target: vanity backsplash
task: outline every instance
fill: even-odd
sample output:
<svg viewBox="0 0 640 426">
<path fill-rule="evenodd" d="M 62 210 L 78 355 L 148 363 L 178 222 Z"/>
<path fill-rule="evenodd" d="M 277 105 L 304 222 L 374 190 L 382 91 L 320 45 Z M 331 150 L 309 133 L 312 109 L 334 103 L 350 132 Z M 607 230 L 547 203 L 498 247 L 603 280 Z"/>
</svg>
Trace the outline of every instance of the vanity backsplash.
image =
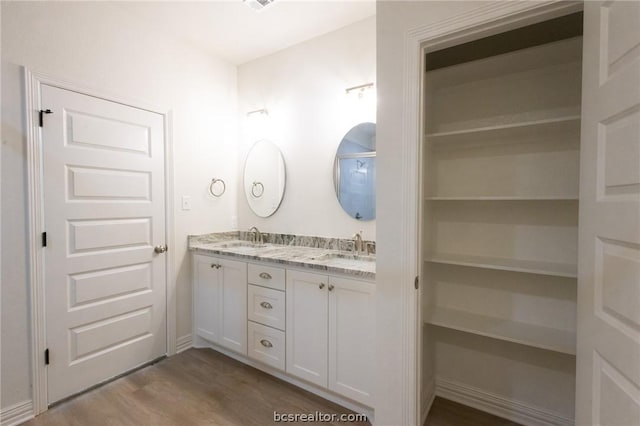
<svg viewBox="0 0 640 426">
<path fill-rule="evenodd" d="M 348 239 L 332 238 L 324 237 L 308 236 L 289 234 L 270 233 L 262 232 L 263 243 L 272 244 L 318 248 L 345 251 L 354 251 L 354 239 Z M 202 235 L 189 236 L 189 243 L 214 243 L 223 240 L 235 240 L 252 241 L 254 235 L 253 232 L 241 231 L 227 231 L 229 232 L 214 233 Z M 375 241 L 371 241 L 363 240 L 363 246 L 369 254 L 375 255 L 376 251 L 376 245 Z"/>
</svg>

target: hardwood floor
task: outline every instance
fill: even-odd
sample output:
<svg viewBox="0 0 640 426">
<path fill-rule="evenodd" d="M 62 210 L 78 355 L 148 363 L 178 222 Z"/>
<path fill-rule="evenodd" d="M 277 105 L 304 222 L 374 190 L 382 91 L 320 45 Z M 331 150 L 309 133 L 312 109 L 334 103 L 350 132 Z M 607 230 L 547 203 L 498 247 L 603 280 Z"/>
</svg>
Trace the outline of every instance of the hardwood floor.
<svg viewBox="0 0 640 426">
<path fill-rule="evenodd" d="M 274 411 L 281 413 L 316 413 L 346 414 L 353 412 L 212 350 L 206 349 L 191 349 L 180 354 L 144 368 L 55 406 L 41 415 L 25 424 L 32 426 L 99 426 L 106 425 L 165 426 L 184 425 L 259 426 L 274 424 Z M 437 397 L 424 426 L 520 426 L 515 423 Z M 341 425 L 350 423 L 325 422 L 306 424 Z M 368 421 L 350 424 L 369 425 Z"/>
<path fill-rule="evenodd" d="M 424 426 L 517 426 L 521 426 L 520 424 L 498 417 L 452 401 L 437 397 L 434 401 Z"/>
<path fill-rule="evenodd" d="M 151 425 L 155 426 L 192 425 L 208 425 L 241 426 L 274 424 L 274 411 L 281 413 L 353 413 L 348 410 L 269 375 L 209 349 L 190 349 L 182 353 L 140 370 L 56 406 L 24 425 L 49 426 Z M 329 423 L 309 423 L 307 424 L 342 425 L 349 423 Z"/>
</svg>

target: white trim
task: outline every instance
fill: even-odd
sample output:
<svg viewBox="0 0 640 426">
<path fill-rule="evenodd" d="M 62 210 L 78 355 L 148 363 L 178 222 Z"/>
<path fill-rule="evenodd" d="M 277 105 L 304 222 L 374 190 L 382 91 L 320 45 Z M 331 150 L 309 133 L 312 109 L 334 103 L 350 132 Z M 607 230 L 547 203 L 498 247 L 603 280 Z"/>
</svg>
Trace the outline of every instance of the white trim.
<svg viewBox="0 0 640 426">
<path fill-rule="evenodd" d="M 180 353 L 189 349 L 193 347 L 193 343 L 192 334 L 188 334 L 180 337 L 177 340 L 176 350 L 176 354 Z"/>
<path fill-rule="evenodd" d="M 176 260 L 175 214 L 174 193 L 175 182 L 174 177 L 173 150 L 173 110 L 165 110 L 164 117 L 165 165 L 165 236 L 166 244 L 169 249 L 166 253 L 166 299 L 167 319 L 166 323 L 167 329 L 167 355 L 170 356 L 177 354 L 177 301 L 176 286 L 177 280 L 175 268 Z"/>
<path fill-rule="evenodd" d="M 436 386 L 435 381 L 432 377 L 428 382 L 427 386 L 423 390 L 422 394 L 421 413 L 421 420 L 420 425 L 424 425 L 425 423 L 436 396 L 435 391 Z"/>
<path fill-rule="evenodd" d="M 20 424 L 29 420 L 34 417 L 33 409 L 33 405 L 31 400 L 27 400 L 20 403 L 15 404 L 9 407 L 0 410 L 0 426 L 11 426 Z"/>
<path fill-rule="evenodd" d="M 42 136 L 38 123 L 38 112 L 41 108 L 41 86 L 44 84 L 160 114 L 164 117 L 165 171 L 165 237 L 170 248 L 166 264 L 167 354 L 171 355 L 176 353 L 176 323 L 177 311 L 175 291 L 176 284 L 175 271 L 175 243 L 173 162 L 172 113 L 170 109 L 152 105 L 143 101 L 126 99 L 93 89 L 89 89 L 24 68 L 25 100 L 25 111 L 27 147 L 28 237 L 30 305 L 31 315 L 31 355 L 33 414 L 37 415 L 47 410 L 48 406 L 46 368 L 44 364 L 44 351 L 46 347 L 45 300 L 43 269 L 43 250 L 40 239 L 43 228 L 42 147 Z"/>
<path fill-rule="evenodd" d="M 46 346 L 44 311 L 44 299 L 42 250 L 39 237 L 42 231 L 42 202 L 41 135 L 37 123 L 37 111 L 41 110 L 40 99 L 40 81 L 26 67 L 24 71 L 25 85 L 25 92 L 27 144 L 28 206 L 28 230 L 30 301 L 32 338 L 31 353 L 33 413 L 36 415 L 46 410 L 47 404 L 47 381 L 46 368 L 44 364 L 44 350 Z"/>
<path fill-rule="evenodd" d="M 439 378 L 436 381 L 436 395 L 440 397 L 478 409 L 483 411 L 521 424 L 527 426 L 548 426 L 552 425 L 559 426 L 574 426 L 574 421 L 559 414 L 539 408 L 523 402 L 508 398 L 457 382 Z"/>
<path fill-rule="evenodd" d="M 402 266 L 399 277 L 402 309 L 402 342 L 401 349 L 403 363 L 400 367 L 402 386 L 402 417 L 398 422 L 403 424 L 416 425 L 421 418 L 421 396 L 420 381 L 417 376 L 421 372 L 420 359 L 420 293 L 413 289 L 414 278 L 420 271 L 419 246 L 420 174 L 421 117 L 422 63 L 425 52 L 450 46 L 522 26 L 581 10 L 582 2 L 556 0 L 495 2 L 429 25 L 425 25 L 408 30 L 405 34 L 404 41 L 402 108 L 403 123 L 400 144 L 402 163 L 402 172 L 398 186 L 401 191 L 401 201 L 399 209 L 401 235 L 413 235 L 419 238 L 406 238 L 401 252 Z"/>
<path fill-rule="evenodd" d="M 206 348 L 214 350 L 236 360 L 266 373 L 295 386 L 319 396 L 325 399 L 355 412 L 366 414 L 371 424 L 375 424 L 375 414 L 373 409 L 347 399 L 328 390 L 295 378 L 282 371 L 253 360 L 241 354 L 228 350 L 210 342 L 205 339 L 195 336 L 193 347 L 199 349 Z"/>
</svg>

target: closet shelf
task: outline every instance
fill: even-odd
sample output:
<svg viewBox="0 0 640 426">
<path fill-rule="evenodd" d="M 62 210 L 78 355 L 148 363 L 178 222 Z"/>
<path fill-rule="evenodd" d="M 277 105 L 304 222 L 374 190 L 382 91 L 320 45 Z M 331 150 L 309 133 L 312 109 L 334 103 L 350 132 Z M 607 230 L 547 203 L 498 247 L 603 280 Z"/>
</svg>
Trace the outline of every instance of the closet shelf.
<svg viewBox="0 0 640 426">
<path fill-rule="evenodd" d="M 427 201 L 576 201 L 579 199 L 577 195 L 537 195 L 535 196 L 432 196 L 424 198 Z"/>
<path fill-rule="evenodd" d="M 533 135 L 537 136 L 556 135 L 567 132 L 574 132 L 579 135 L 581 115 L 573 115 L 569 116 L 547 119 L 520 122 L 501 125 L 473 128 L 453 131 L 430 133 L 425 135 L 431 143 L 441 143 L 454 142 L 458 143 L 467 142 L 477 142 L 480 137 L 482 140 L 491 139 L 516 139 Z"/>
<path fill-rule="evenodd" d="M 520 322 L 492 317 L 446 308 L 435 308 L 425 322 L 429 324 L 497 339 L 568 354 L 575 355 L 576 351 L 574 332 Z"/>
<path fill-rule="evenodd" d="M 436 254 L 426 258 L 427 262 L 446 264 L 466 266 L 489 269 L 529 273 L 572 278 L 577 278 L 577 265 L 571 264 L 536 261 L 507 258 L 500 258 L 480 256 L 448 254 Z"/>
</svg>

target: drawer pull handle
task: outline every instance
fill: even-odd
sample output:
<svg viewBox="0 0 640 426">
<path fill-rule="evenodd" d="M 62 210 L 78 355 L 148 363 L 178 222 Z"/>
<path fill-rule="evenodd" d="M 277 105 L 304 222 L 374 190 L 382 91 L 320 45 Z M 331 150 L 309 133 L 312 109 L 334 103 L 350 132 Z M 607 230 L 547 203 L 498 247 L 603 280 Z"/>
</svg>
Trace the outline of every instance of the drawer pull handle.
<svg viewBox="0 0 640 426">
<path fill-rule="evenodd" d="M 319 289 L 323 289 L 325 286 L 325 284 L 324 283 L 320 283 L 319 285 Z"/>
<path fill-rule="evenodd" d="M 260 342 L 263 346 L 269 348 L 273 347 L 273 344 L 269 341 L 265 339 L 262 339 Z"/>
<path fill-rule="evenodd" d="M 266 309 L 271 309 L 274 307 L 268 302 L 264 301 L 260 303 L 260 306 Z"/>
<path fill-rule="evenodd" d="M 272 277 L 269 273 L 263 272 L 259 274 L 260 278 L 267 279 L 272 279 Z"/>
</svg>

